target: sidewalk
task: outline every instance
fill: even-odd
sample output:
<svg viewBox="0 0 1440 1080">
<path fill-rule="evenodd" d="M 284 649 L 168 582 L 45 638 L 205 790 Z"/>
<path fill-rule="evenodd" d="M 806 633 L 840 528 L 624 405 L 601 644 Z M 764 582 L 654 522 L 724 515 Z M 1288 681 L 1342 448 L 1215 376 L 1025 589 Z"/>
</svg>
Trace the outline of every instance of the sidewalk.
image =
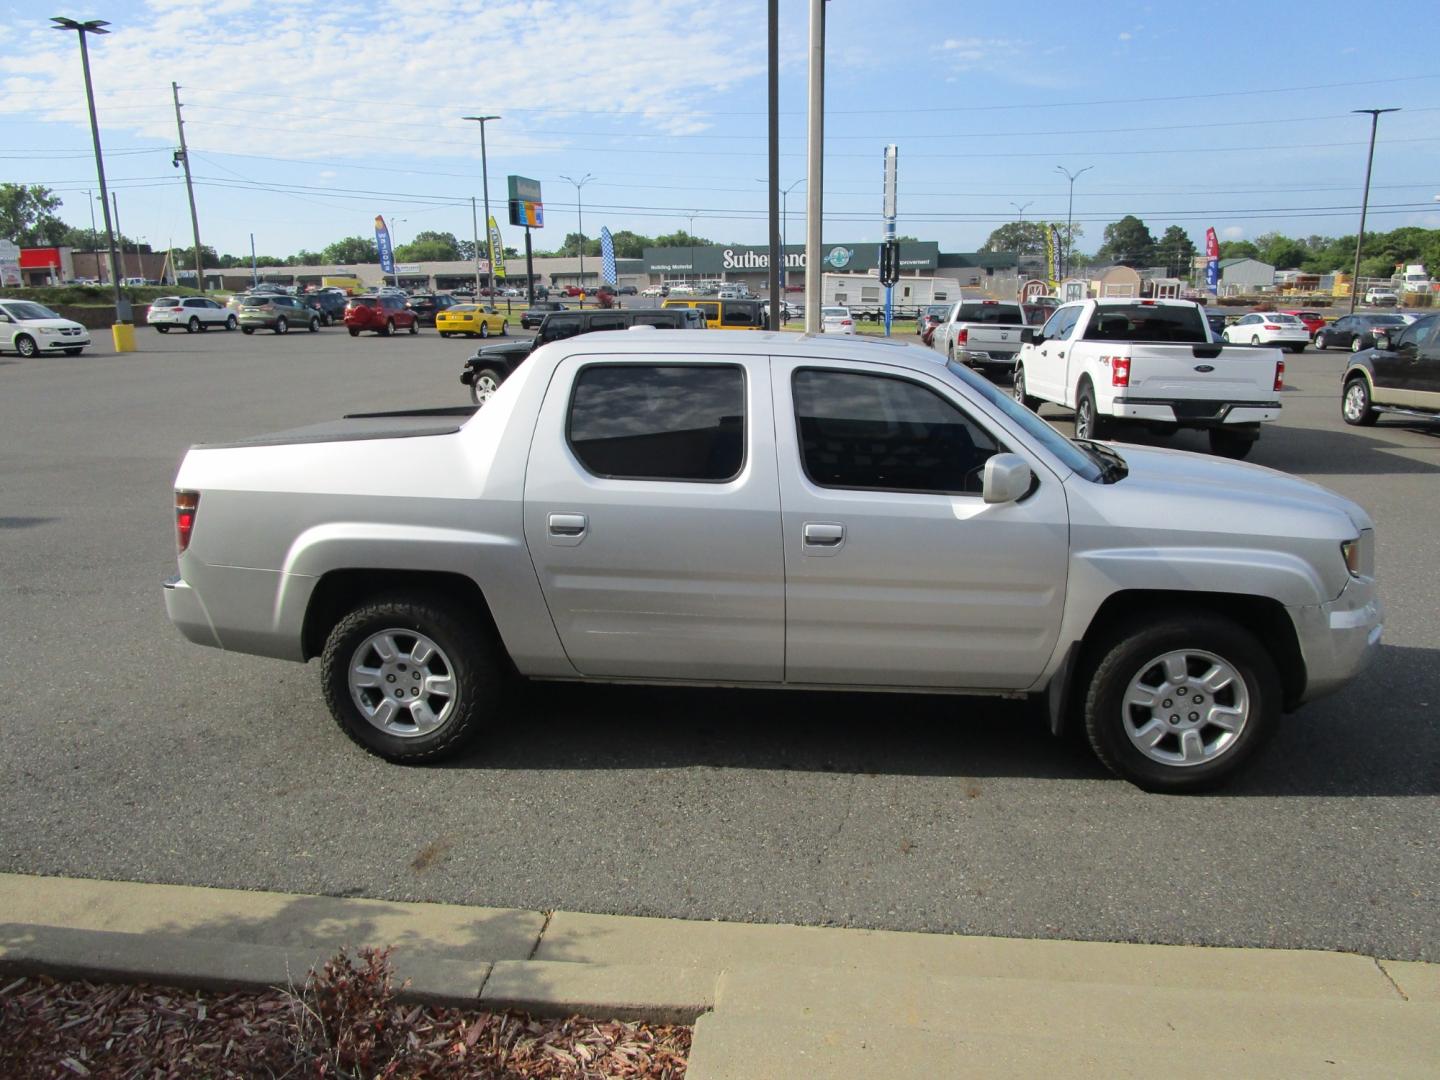
<svg viewBox="0 0 1440 1080">
<path fill-rule="evenodd" d="M 209 987 L 257 988 L 297 980 L 341 946 L 394 945 L 394 965 L 414 1001 L 696 1024 L 690 1080 L 764 1080 L 768 1078 L 1031 1077 L 1046 1073 L 1067 1077 L 1432 1077 L 1440 1060 L 1440 965 L 1386 961 L 1350 954 L 1043 941 L 554 913 L 9 875 L 0 875 L 0 971 Z"/>
</svg>

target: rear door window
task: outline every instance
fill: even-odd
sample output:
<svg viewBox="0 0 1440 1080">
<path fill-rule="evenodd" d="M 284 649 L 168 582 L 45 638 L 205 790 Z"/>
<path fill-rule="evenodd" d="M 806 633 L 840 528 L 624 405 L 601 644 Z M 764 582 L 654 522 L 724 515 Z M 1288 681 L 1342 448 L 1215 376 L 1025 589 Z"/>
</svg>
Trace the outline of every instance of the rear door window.
<svg viewBox="0 0 1440 1080">
<path fill-rule="evenodd" d="M 733 365 L 600 364 L 582 368 L 575 381 L 567 423 L 567 440 L 579 463 L 594 476 L 611 479 L 704 482 L 723 482 L 736 478 L 743 466 L 745 442 L 745 390 L 743 369 Z"/>
<path fill-rule="evenodd" d="M 547 317 L 543 325 L 540 337 L 543 341 L 551 341 L 560 340 L 574 336 L 581 332 L 581 317 L 577 315 L 557 316 L 553 315 Z"/>
</svg>

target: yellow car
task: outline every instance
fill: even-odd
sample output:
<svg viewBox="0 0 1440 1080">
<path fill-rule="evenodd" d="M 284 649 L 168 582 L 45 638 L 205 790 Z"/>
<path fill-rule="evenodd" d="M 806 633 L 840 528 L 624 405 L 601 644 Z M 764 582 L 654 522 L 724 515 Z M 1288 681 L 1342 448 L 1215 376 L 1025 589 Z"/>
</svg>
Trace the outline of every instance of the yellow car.
<svg viewBox="0 0 1440 1080">
<path fill-rule="evenodd" d="M 457 334 L 485 338 L 495 334 L 504 336 L 508 333 L 506 316 L 493 307 L 474 304 L 458 304 L 436 313 L 436 326 L 440 337 L 448 337 Z"/>
</svg>

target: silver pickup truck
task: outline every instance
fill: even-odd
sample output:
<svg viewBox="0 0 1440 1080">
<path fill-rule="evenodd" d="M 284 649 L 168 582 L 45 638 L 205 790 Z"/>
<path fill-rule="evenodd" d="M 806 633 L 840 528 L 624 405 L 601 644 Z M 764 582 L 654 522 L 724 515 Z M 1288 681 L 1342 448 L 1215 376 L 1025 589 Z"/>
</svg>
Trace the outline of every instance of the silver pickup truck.
<svg viewBox="0 0 1440 1080">
<path fill-rule="evenodd" d="M 1218 784 L 1259 748 L 1287 712 L 1357 675 L 1382 632 L 1371 521 L 1356 504 L 1313 484 L 1262 468 L 1173 451 L 1068 440 L 990 383 L 920 347 L 748 331 L 675 335 L 639 328 L 562 340 L 536 351 L 479 411 L 470 407 L 370 415 L 188 452 L 175 482 L 179 574 L 163 586 L 169 617 L 195 643 L 294 661 L 319 657 L 324 694 L 336 721 L 360 746 L 394 761 L 429 761 L 454 753 L 501 716 L 507 678 L 999 695 L 1034 700 L 1055 730 L 1079 722 L 1107 766 L 1149 790 L 1186 790 Z"/>
<path fill-rule="evenodd" d="M 1022 334 L 1027 325 L 1022 307 L 1016 303 L 984 299 L 964 299 L 953 304 L 946 319 L 936 329 L 932 339 L 935 345 L 948 359 L 990 374 L 1008 375 L 1013 371 L 1017 354 L 1023 343 Z"/>
</svg>

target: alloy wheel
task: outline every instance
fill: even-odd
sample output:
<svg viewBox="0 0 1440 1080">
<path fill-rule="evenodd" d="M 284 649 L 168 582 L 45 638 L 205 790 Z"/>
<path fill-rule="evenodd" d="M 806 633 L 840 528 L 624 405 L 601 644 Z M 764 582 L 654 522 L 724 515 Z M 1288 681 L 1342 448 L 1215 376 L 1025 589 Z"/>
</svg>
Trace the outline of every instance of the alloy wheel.
<svg viewBox="0 0 1440 1080">
<path fill-rule="evenodd" d="M 1124 730 L 1132 745 L 1149 760 L 1168 766 L 1193 766 L 1216 760 L 1236 744 L 1250 716 L 1251 696 L 1242 674 L 1226 659 L 1204 650 L 1185 649 L 1165 653 L 1144 663 L 1128 684 L 1122 703 Z"/>
</svg>

